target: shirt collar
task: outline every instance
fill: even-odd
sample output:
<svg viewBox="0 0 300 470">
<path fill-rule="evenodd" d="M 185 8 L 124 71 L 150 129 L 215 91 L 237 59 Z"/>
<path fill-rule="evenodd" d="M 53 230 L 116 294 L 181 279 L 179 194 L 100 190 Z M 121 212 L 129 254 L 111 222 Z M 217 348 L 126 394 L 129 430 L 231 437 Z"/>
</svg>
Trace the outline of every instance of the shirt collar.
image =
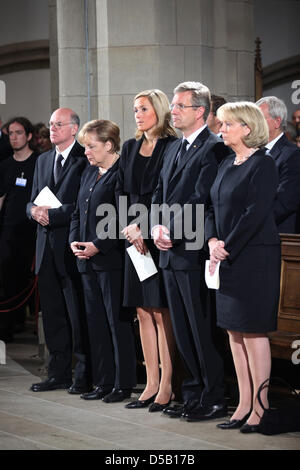
<svg viewBox="0 0 300 470">
<path fill-rule="evenodd" d="M 282 132 L 281 134 L 271 141 L 265 146 L 268 150 L 271 150 L 278 140 L 282 137 L 284 133 Z"/>
<path fill-rule="evenodd" d="M 207 124 L 205 124 L 205 125 L 200 128 L 199 128 L 193 133 L 188 137 L 184 137 L 184 139 L 188 141 L 187 149 L 193 143 L 198 136 L 207 126 Z"/>
<path fill-rule="evenodd" d="M 61 152 L 58 151 L 58 149 L 56 149 L 56 159 L 59 154 L 61 154 L 63 158 L 65 162 L 69 154 L 75 143 L 75 139 L 66 149 Z"/>
</svg>

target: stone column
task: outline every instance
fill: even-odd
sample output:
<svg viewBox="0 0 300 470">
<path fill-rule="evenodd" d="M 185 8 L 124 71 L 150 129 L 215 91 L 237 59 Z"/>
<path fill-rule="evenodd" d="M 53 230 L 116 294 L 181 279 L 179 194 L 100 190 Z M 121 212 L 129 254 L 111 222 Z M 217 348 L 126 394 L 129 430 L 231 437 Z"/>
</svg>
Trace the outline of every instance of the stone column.
<svg viewBox="0 0 300 470">
<path fill-rule="evenodd" d="M 59 107 L 70 107 L 79 114 L 82 123 L 89 119 L 89 110 L 90 106 L 89 91 L 89 80 L 87 68 L 87 59 L 86 46 L 88 42 L 86 32 L 86 25 L 93 24 L 93 20 L 89 17 L 86 23 L 86 6 L 90 3 L 93 7 L 94 1 L 76 0 L 49 0 L 50 18 L 50 57 L 52 92 L 52 103 L 53 109 Z"/>
<path fill-rule="evenodd" d="M 57 64 L 58 73 L 54 77 L 53 89 L 55 93 L 55 78 L 59 76 L 57 90 L 59 106 L 72 106 L 80 115 L 82 122 L 90 118 L 102 118 L 114 120 L 120 127 L 122 138 L 127 139 L 134 134 L 133 97 L 140 91 L 152 88 L 158 88 L 164 91 L 171 99 L 174 87 L 179 83 L 186 80 L 200 81 L 206 84 L 213 93 L 222 95 L 228 99 L 252 99 L 254 94 L 254 64 L 253 9 L 252 0 L 49 0 L 53 15 L 56 8 L 57 32 L 57 55 L 54 46 L 50 51 L 53 65 Z M 85 23 L 86 5 L 88 9 L 87 23 Z M 88 40 L 88 56 L 86 48 Z"/>
</svg>

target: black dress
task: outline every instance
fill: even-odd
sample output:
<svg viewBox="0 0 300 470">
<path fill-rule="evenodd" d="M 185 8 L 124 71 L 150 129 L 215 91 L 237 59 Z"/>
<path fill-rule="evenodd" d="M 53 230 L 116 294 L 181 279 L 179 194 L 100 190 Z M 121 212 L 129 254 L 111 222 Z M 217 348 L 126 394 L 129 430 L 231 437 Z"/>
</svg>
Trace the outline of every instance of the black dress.
<svg viewBox="0 0 300 470">
<path fill-rule="evenodd" d="M 120 166 L 117 190 L 117 196 L 126 195 L 128 206 L 138 203 L 144 205 L 150 210 L 152 195 L 156 187 L 158 181 L 158 177 L 163 163 L 164 152 L 168 144 L 176 138 L 170 137 L 159 139 L 151 157 L 143 157 L 139 152 L 143 140 L 138 141 L 132 139 L 124 143 L 120 160 Z M 159 266 L 159 251 L 155 246 L 152 240 L 148 237 L 145 242 L 151 254 L 158 271 L 158 273 L 141 282 L 138 277 L 133 264 L 125 248 L 125 252 L 124 296 L 123 302 L 124 306 L 132 307 L 167 308 L 167 303 L 162 276 Z M 126 248 L 132 245 L 126 241 Z"/>
<path fill-rule="evenodd" d="M 230 330 L 248 333 L 264 333 L 276 330 L 278 305 L 280 286 L 280 241 L 275 221 L 273 210 L 278 182 L 278 177 L 275 165 L 272 159 L 259 150 L 240 166 L 233 165 L 235 155 L 229 157 L 221 164 L 215 181 L 211 189 L 211 196 L 212 206 L 206 222 L 206 240 L 215 237 L 225 242 L 225 249 L 231 254 L 220 264 L 220 288 L 216 292 L 217 320 L 218 326 Z"/>
</svg>

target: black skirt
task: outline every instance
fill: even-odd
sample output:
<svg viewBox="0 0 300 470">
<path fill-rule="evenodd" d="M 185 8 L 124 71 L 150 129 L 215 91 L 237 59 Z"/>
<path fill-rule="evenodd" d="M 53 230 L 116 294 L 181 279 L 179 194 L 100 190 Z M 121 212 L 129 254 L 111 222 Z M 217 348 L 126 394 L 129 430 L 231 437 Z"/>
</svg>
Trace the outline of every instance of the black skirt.
<svg viewBox="0 0 300 470">
<path fill-rule="evenodd" d="M 158 270 L 158 273 L 141 282 L 139 279 L 134 266 L 126 250 L 125 251 L 125 264 L 124 287 L 124 295 L 123 306 L 130 307 L 167 308 L 167 303 L 163 281 L 162 274 L 159 265 L 159 251 L 155 246 L 152 240 L 146 240 L 147 246 L 152 256 L 154 262 Z M 126 248 L 132 245 L 125 241 Z"/>
<path fill-rule="evenodd" d="M 265 333 L 277 330 L 277 323 L 278 305 L 280 289 L 280 274 L 281 258 L 280 245 L 262 245 L 252 246 L 248 245 L 239 255 L 233 263 L 229 265 L 228 261 L 222 261 L 220 268 L 220 288 L 216 292 L 217 324 L 222 328 L 229 330 L 250 333 Z"/>
</svg>

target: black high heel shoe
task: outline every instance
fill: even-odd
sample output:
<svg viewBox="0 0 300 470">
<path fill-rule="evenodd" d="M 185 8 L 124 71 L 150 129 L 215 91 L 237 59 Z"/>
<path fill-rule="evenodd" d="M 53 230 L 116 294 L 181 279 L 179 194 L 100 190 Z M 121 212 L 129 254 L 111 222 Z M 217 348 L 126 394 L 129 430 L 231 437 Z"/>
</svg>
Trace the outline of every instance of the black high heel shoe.
<svg viewBox="0 0 300 470">
<path fill-rule="evenodd" d="M 147 407 L 154 402 L 157 392 L 156 394 L 152 396 L 148 399 L 144 400 L 140 400 L 138 399 L 129 403 L 125 405 L 125 408 L 130 409 L 136 409 L 145 408 Z"/>
<path fill-rule="evenodd" d="M 250 410 L 243 418 L 239 420 L 235 419 L 226 421 L 227 422 L 217 424 L 217 427 L 221 429 L 238 429 L 242 427 L 246 422 L 250 415 L 252 410 Z"/>
<path fill-rule="evenodd" d="M 164 404 L 156 403 L 158 402 L 153 402 L 149 407 L 148 411 L 151 412 L 161 412 L 170 405 L 171 402 L 173 397 L 173 394 L 171 394 L 171 396 L 168 402 Z"/>
</svg>

